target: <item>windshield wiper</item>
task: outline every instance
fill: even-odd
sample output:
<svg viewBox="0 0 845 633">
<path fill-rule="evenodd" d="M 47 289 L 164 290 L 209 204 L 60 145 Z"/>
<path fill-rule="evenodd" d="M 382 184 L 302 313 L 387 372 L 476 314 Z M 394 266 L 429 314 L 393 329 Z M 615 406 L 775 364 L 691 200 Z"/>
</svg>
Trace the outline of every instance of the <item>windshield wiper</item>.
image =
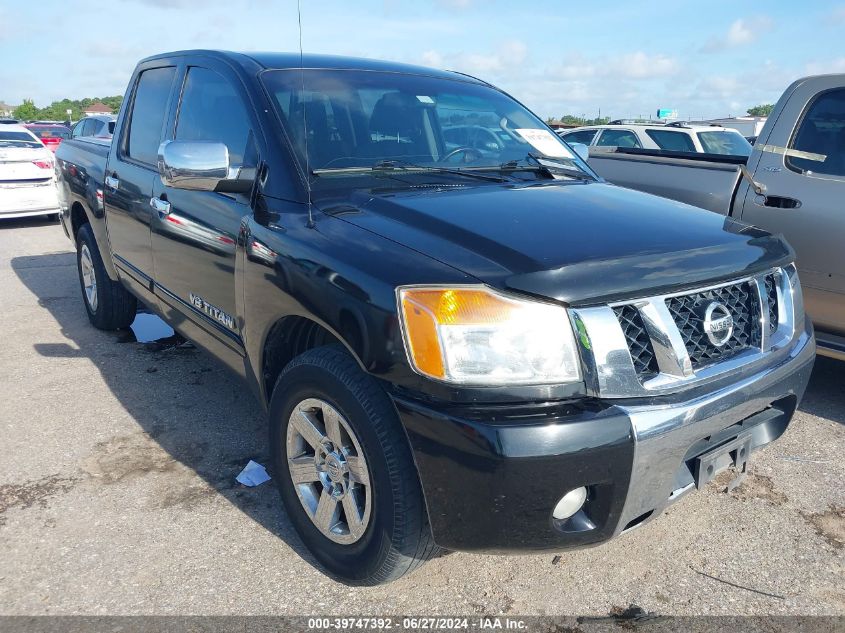
<svg viewBox="0 0 845 633">
<path fill-rule="evenodd" d="M 528 170 L 541 171 L 553 178 L 557 173 L 561 173 L 568 177 L 585 181 L 592 181 L 596 180 L 592 175 L 577 168 L 570 167 L 562 162 L 564 159 L 537 154 L 529 152 L 525 158 L 516 160 L 509 161 L 500 165 L 500 168 L 504 170 Z"/>
<path fill-rule="evenodd" d="M 361 174 L 365 173 L 399 171 L 406 172 L 418 172 L 451 174 L 495 182 L 510 182 L 510 179 L 502 176 L 496 176 L 463 169 L 420 165 L 399 159 L 387 159 L 378 161 L 371 166 L 359 167 L 325 168 L 312 170 L 312 174 L 316 176 L 328 174 Z"/>
</svg>

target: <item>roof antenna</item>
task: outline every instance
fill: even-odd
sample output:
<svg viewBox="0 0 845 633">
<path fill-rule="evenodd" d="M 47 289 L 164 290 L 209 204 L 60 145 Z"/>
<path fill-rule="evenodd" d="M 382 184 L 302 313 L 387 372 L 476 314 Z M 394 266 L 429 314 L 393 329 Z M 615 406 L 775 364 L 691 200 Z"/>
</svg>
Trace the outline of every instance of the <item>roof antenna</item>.
<svg viewBox="0 0 845 633">
<path fill-rule="evenodd" d="M 305 92 L 304 69 L 302 38 L 301 0 L 297 0 L 297 5 L 299 36 L 300 67 L 301 79 L 301 100 L 303 119 L 304 139 L 306 178 L 307 200 L 308 219 L 307 228 L 315 228 L 312 212 L 311 184 L 310 180 L 311 176 L 308 146 L 307 110 L 305 103 Z"/>
</svg>

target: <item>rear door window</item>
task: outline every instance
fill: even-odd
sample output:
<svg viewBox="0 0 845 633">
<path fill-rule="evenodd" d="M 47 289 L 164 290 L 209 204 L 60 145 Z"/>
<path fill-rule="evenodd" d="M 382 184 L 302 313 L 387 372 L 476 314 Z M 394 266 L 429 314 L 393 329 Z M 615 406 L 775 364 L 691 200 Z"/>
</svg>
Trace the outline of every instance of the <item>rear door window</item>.
<svg viewBox="0 0 845 633">
<path fill-rule="evenodd" d="M 581 143 L 589 146 L 596 134 L 596 130 L 580 130 L 568 133 L 567 133 L 562 136 L 565 141 L 572 143 L 572 142 Z"/>
<path fill-rule="evenodd" d="M 790 169 L 803 173 L 845 176 L 845 88 L 826 92 L 817 97 L 807 110 L 796 133 L 790 143 L 790 149 L 806 152 L 808 156 L 786 156 L 786 164 Z"/>
<path fill-rule="evenodd" d="M 641 145 L 635 133 L 629 130 L 624 130 L 606 129 L 601 132 L 599 139 L 596 144 L 599 146 L 607 146 L 629 148 L 641 148 Z"/>
<path fill-rule="evenodd" d="M 90 134 L 92 120 L 88 119 L 84 119 L 76 124 L 73 130 L 73 137 L 82 137 L 91 135 Z"/>
<path fill-rule="evenodd" d="M 139 78 L 132 107 L 126 155 L 136 161 L 149 165 L 155 165 L 161 139 L 163 124 L 167 114 L 167 105 L 175 72 L 175 67 L 163 67 L 143 71 Z"/>
<path fill-rule="evenodd" d="M 752 149 L 751 144 L 743 137 L 738 132 L 726 130 L 719 131 L 710 131 L 696 133 L 704 151 L 708 153 L 739 156 L 750 156 Z"/>
<path fill-rule="evenodd" d="M 696 150 L 694 143 L 690 135 L 683 132 L 679 132 L 663 130 L 646 130 L 646 134 L 657 144 L 660 149 L 670 151 L 695 152 Z"/>
</svg>

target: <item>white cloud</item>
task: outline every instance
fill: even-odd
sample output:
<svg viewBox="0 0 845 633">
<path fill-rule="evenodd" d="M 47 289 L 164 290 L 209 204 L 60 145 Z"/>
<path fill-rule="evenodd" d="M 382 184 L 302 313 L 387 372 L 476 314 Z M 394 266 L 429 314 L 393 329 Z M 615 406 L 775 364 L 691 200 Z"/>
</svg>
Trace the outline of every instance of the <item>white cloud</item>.
<svg viewBox="0 0 845 633">
<path fill-rule="evenodd" d="M 661 54 L 649 55 L 640 51 L 625 55 L 608 65 L 606 74 L 613 74 L 634 79 L 640 79 L 673 76 L 679 72 L 680 66 L 675 59 Z"/>
<path fill-rule="evenodd" d="M 466 9 L 472 6 L 475 0 L 438 0 L 438 4 L 450 9 L 456 9 L 461 10 Z"/>
<path fill-rule="evenodd" d="M 420 58 L 420 63 L 423 65 L 442 69 L 444 66 L 444 60 L 442 54 L 435 50 L 428 50 L 423 52 Z"/>
<path fill-rule="evenodd" d="M 702 48 L 702 52 L 717 52 L 727 49 L 748 45 L 758 40 L 760 36 L 770 31 L 773 27 L 773 20 L 768 16 L 762 15 L 745 18 L 740 18 L 731 23 L 726 34 L 710 38 Z"/>
<path fill-rule="evenodd" d="M 642 51 L 634 52 L 613 57 L 595 57 L 588 59 L 580 55 L 576 55 L 568 58 L 562 63 L 549 68 L 549 74 L 562 79 L 586 79 L 596 77 L 615 79 L 634 79 L 641 80 L 668 77 L 677 75 L 681 71 L 681 66 L 677 59 L 663 54 L 648 54 Z"/>
<path fill-rule="evenodd" d="M 525 43 L 518 40 L 509 40 L 501 43 L 492 50 L 484 52 L 470 52 L 442 53 L 436 50 L 428 50 L 420 55 L 419 62 L 425 65 L 464 72 L 471 74 L 488 75 L 495 74 L 499 75 L 508 73 L 522 67 L 528 58 L 528 48 Z"/>
<path fill-rule="evenodd" d="M 826 60 L 822 62 L 812 62 L 807 64 L 805 68 L 806 75 L 834 73 L 845 73 L 845 57 L 840 57 L 838 58 Z"/>
<path fill-rule="evenodd" d="M 655 108 L 666 104 L 654 102 L 654 94 L 665 94 L 664 80 L 671 79 L 673 84 L 683 77 L 681 60 L 669 55 L 639 50 L 615 55 L 587 56 L 581 52 L 564 52 L 552 58 L 535 56 L 524 42 L 518 40 L 504 41 L 491 50 L 451 52 L 431 48 L 412 61 L 426 65 L 465 72 L 489 81 L 507 91 L 542 116 L 570 113 L 596 115 L 600 106 L 603 114 L 618 116 L 646 116 Z"/>
</svg>

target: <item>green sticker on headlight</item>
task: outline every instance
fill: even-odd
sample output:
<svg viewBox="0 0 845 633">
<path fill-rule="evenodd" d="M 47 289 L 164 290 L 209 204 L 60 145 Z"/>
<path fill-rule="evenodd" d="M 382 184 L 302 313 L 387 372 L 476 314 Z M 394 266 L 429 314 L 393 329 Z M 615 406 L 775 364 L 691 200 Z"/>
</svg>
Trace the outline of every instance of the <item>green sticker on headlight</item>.
<svg viewBox="0 0 845 633">
<path fill-rule="evenodd" d="M 576 316 L 574 320 L 579 339 L 583 347 L 587 350 L 591 350 L 591 344 L 585 327 L 583 323 L 580 318 Z"/>
</svg>

